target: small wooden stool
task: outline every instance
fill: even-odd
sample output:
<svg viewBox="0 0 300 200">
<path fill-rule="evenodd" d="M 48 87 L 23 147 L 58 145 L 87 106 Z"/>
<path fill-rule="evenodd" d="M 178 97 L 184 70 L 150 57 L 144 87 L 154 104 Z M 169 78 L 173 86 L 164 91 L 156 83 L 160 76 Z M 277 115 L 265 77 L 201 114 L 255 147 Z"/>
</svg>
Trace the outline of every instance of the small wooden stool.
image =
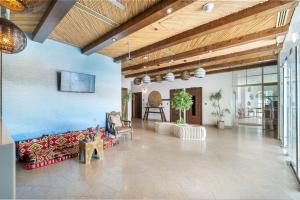
<svg viewBox="0 0 300 200">
<path fill-rule="evenodd" d="M 100 155 L 100 159 L 102 160 L 104 156 L 103 147 L 103 140 L 94 140 L 96 141 L 88 142 L 80 141 L 79 144 L 80 151 L 79 152 L 79 159 L 80 161 L 85 163 L 86 164 L 90 164 L 91 159 L 94 158 L 98 158 Z M 95 152 L 96 150 L 96 154 Z"/>
</svg>

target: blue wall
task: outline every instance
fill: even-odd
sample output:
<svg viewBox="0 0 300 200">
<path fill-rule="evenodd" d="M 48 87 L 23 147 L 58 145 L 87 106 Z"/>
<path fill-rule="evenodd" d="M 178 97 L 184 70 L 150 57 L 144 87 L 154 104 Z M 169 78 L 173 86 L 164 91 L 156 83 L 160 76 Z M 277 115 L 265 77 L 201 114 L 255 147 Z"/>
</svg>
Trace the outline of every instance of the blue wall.
<svg viewBox="0 0 300 200">
<path fill-rule="evenodd" d="M 94 127 L 98 124 L 103 127 L 105 126 L 105 113 L 114 110 L 119 111 L 121 106 L 121 70 L 119 64 L 113 63 L 112 59 L 98 54 L 88 56 L 81 54 L 80 49 L 51 40 L 47 40 L 42 44 L 34 42 L 28 38 L 28 43 L 26 49 L 20 53 L 11 55 L 3 54 L 3 116 L 4 124 L 15 140 L 38 137 L 44 134 L 52 134 L 59 133 L 71 130 L 81 130 L 90 127 Z M 57 89 L 57 79 L 56 72 L 60 70 L 65 70 L 96 75 L 96 92 L 91 94 L 89 93 L 77 93 L 59 92 Z"/>
</svg>

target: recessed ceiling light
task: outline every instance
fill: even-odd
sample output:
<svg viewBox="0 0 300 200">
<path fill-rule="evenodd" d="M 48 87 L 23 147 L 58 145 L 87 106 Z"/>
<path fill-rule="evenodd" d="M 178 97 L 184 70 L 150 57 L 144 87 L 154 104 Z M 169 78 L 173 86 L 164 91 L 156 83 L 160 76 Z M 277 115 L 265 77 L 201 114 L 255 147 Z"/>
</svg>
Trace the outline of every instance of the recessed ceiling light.
<svg viewBox="0 0 300 200">
<path fill-rule="evenodd" d="M 148 56 L 144 56 L 143 59 L 148 59 Z"/>
<path fill-rule="evenodd" d="M 166 12 L 168 13 L 166 14 L 170 14 L 173 10 L 172 8 L 168 8 Z"/>
<path fill-rule="evenodd" d="M 204 5 L 203 4 L 202 10 L 203 8 L 203 11 L 207 12 L 211 12 L 214 8 L 214 3 L 208 3 Z"/>
<path fill-rule="evenodd" d="M 114 42 L 118 40 L 116 38 L 112 38 L 113 43 Z"/>
</svg>

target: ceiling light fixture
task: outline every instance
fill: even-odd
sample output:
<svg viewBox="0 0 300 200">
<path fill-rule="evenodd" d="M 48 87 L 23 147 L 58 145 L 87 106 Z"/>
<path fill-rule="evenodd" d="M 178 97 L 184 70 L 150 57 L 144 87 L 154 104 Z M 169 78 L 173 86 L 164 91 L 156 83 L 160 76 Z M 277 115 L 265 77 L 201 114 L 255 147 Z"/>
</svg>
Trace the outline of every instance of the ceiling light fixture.
<svg viewBox="0 0 300 200">
<path fill-rule="evenodd" d="M 148 84 L 151 83 L 151 79 L 150 76 L 146 75 L 143 77 L 143 82 L 144 84 Z"/>
<path fill-rule="evenodd" d="M 214 3 L 208 3 L 204 5 L 203 5 L 202 9 L 204 9 L 202 10 L 208 13 L 213 11 L 212 10 L 214 9 Z"/>
<path fill-rule="evenodd" d="M 112 38 L 112 41 L 115 42 L 118 40 L 116 38 Z"/>
<path fill-rule="evenodd" d="M 148 56 L 144 56 L 143 59 L 148 59 Z"/>
<path fill-rule="evenodd" d="M 173 82 L 175 79 L 175 75 L 171 72 L 170 72 L 166 74 L 165 79 L 166 80 L 169 82 Z"/>
<path fill-rule="evenodd" d="M 168 13 L 166 14 L 168 14 L 172 13 L 173 9 L 172 8 L 168 8 L 166 12 Z"/>
<path fill-rule="evenodd" d="M 199 68 L 196 69 L 194 73 L 194 76 L 197 78 L 204 78 L 206 74 L 206 72 L 202 67 L 201 69 L 200 61 L 200 57 L 199 60 Z"/>
<path fill-rule="evenodd" d="M 27 39 L 25 33 L 17 26 L 9 20 L 10 15 L 10 11 L 6 9 L 6 18 L 0 18 L 0 49 L 1 53 L 13 54 L 18 53 L 25 49 L 25 48 L 27 44 Z"/>
<path fill-rule="evenodd" d="M 2 6 L 8 9 L 13 11 L 22 12 L 26 13 L 33 12 L 40 10 L 44 6 L 47 1 L 43 0 L 1 0 L 0 2 L 0 6 Z"/>
<path fill-rule="evenodd" d="M 203 68 L 199 68 L 195 70 L 194 75 L 196 78 L 204 78 L 206 74 L 206 72 Z"/>
</svg>

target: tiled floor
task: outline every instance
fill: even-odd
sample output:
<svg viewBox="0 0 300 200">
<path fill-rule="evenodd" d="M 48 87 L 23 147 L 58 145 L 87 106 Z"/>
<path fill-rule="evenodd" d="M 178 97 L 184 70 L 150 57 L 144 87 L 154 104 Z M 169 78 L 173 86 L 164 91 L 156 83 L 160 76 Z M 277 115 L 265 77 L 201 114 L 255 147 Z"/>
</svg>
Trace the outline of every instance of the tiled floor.
<svg viewBox="0 0 300 200">
<path fill-rule="evenodd" d="M 87 198 L 120 199 L 252 199 L 289 199 L 300 200 L 300 195 L 296 180 L 291 170 L 287 165 L 277 140 L 264 137 L 253 128 L 235 130 L 229 129 L 221 131 L 211 127 L 207 128 L 207 142 L 183 142 L 176 138 L 169 136 L 155 134 L 152 128 L 153 124 L 148 125 L 143 128 L 138 124 L 135 133 L 134 140 L 121 141 L 121 144 L 105 152 L 105 157 L 103 161 L 95 160 L 88 166 L 78 163 L 77 159 L 70 160 L 31 171 L 23 170 L 20 166 L 17 170 L 17 198 Z"/>
</svg>

